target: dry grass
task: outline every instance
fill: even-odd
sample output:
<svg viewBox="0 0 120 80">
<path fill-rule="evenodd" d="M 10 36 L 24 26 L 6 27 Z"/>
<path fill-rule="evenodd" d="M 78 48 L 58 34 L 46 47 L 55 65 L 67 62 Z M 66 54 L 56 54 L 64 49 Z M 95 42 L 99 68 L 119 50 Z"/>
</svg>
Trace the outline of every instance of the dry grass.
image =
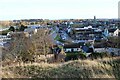
<svg viewBox="0 0 120 80">
<path fill-rule="evenodd" d="M 120 79 L 119 74 L 120 76 L 120 67 L 119 69 L 120 65 L 120 57 L 116 57 L 114 58 L 108 58 L 93 60 L 78 60 L 65 62 L 57 63 L 50 63 L 52 64 L 42 62 L 40 63 L 29 63 L 17 65 L 16 66 L 14 65 L 3 67 L 2 68 L 2 77 L 7 78 L 29 77 L 33 77 L 46 78 L 116 78 Z"/>
</svg>

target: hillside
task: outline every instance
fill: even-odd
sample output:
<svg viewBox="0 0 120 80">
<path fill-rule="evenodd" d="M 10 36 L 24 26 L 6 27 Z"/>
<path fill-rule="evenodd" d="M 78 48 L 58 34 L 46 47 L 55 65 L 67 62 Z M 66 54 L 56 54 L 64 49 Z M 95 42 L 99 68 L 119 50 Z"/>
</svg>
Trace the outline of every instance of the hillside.
<svg viewBox="0 0 120 80">
<path fill-rule="evenodd" d="M 120 79 L 119 74 L 120 76 L 120 67 L 119 69 L 120 65 L 120 57 L 115 57 L 113 58 L 108 58 L 93 60 L 80 60 L 70 61 L 62 63 L 50 63 L 52 64 L 44 63 L 29 63 L 13 66 L 15 65 L 13 65 L 2 67 L 2 77 L 5 78 L 27 78 L 31 77 L 32 78 L 115 78 Z"/>
</svg>

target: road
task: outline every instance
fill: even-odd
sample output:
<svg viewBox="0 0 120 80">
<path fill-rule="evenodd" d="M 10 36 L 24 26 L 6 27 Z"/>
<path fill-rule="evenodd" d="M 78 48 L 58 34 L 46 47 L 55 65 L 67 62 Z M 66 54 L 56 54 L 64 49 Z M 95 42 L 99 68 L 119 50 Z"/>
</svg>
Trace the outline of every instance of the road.
<svg viewBox="0 0 120 80">
<path fill-rule="evenodd" d="M 51 36 L 52 38 L 53 43 L 58 45 L 62 45 L 64 44 L 59 41 L 55 40 L 56 35 L 57 37 L 57 33 L 58 32 L 54 31 L 50 34 L 50 38 Z"/>
<path fill-rule="evenodd" d="M 60 34 L 63 40 L 65 40 L 67 42 L 73 43 L 75 41 L 70 37 L 69 36 L 65 31 L 61 31 L 63 32 L 61 33 Z"/>
</svg>

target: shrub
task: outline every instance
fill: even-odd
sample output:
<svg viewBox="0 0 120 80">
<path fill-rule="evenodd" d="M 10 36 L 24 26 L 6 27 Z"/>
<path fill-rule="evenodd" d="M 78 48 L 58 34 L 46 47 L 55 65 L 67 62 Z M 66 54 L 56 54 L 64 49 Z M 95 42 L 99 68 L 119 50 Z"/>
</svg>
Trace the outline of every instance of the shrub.
<svg viewBox="0 0 120 80">
<path fill-rule="evenodd" d="M 86 55 L 84 53 L 80 52 L 70 52 L 72 53 L 68 52 L 70 53 L 66 53 L 65 61 L 72 60 L 76 60 L 80 58 L 81 59 L 85 59 L 86 57 Z"/>
<path fill-rule="evenodd" d="M 16 29 L 12 26 L 10 26 L 9 30 L 14 32 L 15 30 Z"/>
<path fill-rule="evenodd" d="M 100 58 L 109 57 L 110 55 L 109 54 L 104 52 L 102 53 L 95 52 L 91 54 L 87 57 L 91 57 L 89 58 L 94 59 Z"/>
<path fill-rule="evenodd" d="M 0 31 L 0 35 L 7 35 L 8 32 L 10 32 L 10 30 L 3 30 L 5 31 Z"/>
<path fill-rule="evenodd" d="M 57 35 L 54 40 L 56 40 L 64 43 L 65 41 L 61 39 L 62 38 L 58 35 Z"/>
<path fill-rule="evenodd" d="M 79 58 L 82 59 L 86 59 L 87 58 L 85 53 L 80 52 L 82 53 L 79 54 Z"/>
<path fill-rule="evenodd" d="M 24 31 L 27 27 L 28 26 L 21 25 L 19 29 L 19 31 Z"/>
</svg>

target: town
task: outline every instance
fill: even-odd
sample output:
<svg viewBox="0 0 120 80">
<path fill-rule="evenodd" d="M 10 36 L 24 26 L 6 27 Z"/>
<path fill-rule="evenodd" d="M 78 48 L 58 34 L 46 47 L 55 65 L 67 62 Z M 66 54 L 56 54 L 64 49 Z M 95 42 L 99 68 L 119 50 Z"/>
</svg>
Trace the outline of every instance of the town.
<svg viewBox="0 0 120 80">
<path fill-rule="evenodd" d="M 120 0 L 0 0 L 0 80 L 26 80 L 53 79 L 57 80 L 61 79 L 80 80 L 120 80 Z"/>
<path fill-rule="evenodd" d="M 120 46 L 119 41 L 117 44 L 119 45 L 113 47 L 114 43 L 106 46 L 105 44 L 96 45 L 103 41 L 106 41 L 106 44 L 109 44 L 109 38 L 112 37 L 110 38 L 114 37 L 119 38 L 120 34 L 120 21 L 116 19 L 96 19 L 96 16 L 94 16 L 94 19 L 80 19 L 76 20 L 72 19 L 68 20 L 46 20 L 41 19 L 19 20 L 14 20 L 10 23 L 13 24 L 8 26 L 10 27 L 6 29 L 10 30 L 8 32 L 4 34 L 4 31 L 2 32 L 3 36 L 1 36 L 1 42 L 2 40 L 1 46 L 4 47 L 8 47 L 9 43 L 10 40 L 11 42 L 11 34 L 17 34 L 28 33 L 28 36 L 31 37 L 32 37 L 32 34 L 36 34 L 38 30 L 43 29 L 43 28 L 46 29 L 50 30 L 50 36 L 52 39 L 52 43 L 53 41 L 54 45 L 62 46 L 63 47 L 65 52 L 70 52 L 79 51 L 79 49 L 83 47 L 83 45 L 84 43 L 84 45 L 89 43 L 91 45 L 87 46 L 84 46 L 87 49 L 81 49 L 86 53 L 91 53 L 93 52 L 89 52 L 89 48 L 93 50 L 91 51 L 104 52 L 106 51 L 102 49 L 107 47 L 107 50 L 107 52 L 112 53 L 117 53 L 114 55 L 120 55 L 120 49 L 119 51 Z M 113 50 L 109 51 L 109 48 Z M 77 45 L 79 46 L 76 46 Z"/>
<path fill-rule="evenodd" d="M 25 19 L 21 20 L 5 21 L 0 21 L 1 26 L 2 28 L 0 36 L 0 46 L 2 49 L 2 54 L 3 66 L 14 64 L 17 62 L 20 66 L 20 62 L 29 63 L 27 62 L 34 63 L 32 62 L 38 63 L 42 63 L 42 62 L 51 64 L 55 63 L 59 63 L 68 62 L 72 60 L 79 60 L 94 59 L 108 57 L 112 56 L 113 57 L 119 57 L 120 55 L 120 20 L 116 19 L 97 19 L 95 15 L 93 19 L 65 19 L 61 20 L 37 19 Z"/>
</svg>

